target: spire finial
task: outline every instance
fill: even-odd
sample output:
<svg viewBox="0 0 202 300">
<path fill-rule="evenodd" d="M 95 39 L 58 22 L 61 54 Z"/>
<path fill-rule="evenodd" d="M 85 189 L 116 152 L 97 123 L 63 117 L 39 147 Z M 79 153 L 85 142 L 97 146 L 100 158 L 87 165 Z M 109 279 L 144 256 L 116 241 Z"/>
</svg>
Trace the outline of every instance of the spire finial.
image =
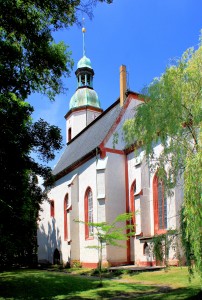
<svg viewBox="0 0 202 300">
<path fill-rule="evenodd" d="M 83 37 L 83 56 L 85 56 L 85 36 L 86 28 L 84 27 L 85 23 L 85 18 L 83 18 L 82 21 L 83 25 L 82 29 Z"/>
</svg>

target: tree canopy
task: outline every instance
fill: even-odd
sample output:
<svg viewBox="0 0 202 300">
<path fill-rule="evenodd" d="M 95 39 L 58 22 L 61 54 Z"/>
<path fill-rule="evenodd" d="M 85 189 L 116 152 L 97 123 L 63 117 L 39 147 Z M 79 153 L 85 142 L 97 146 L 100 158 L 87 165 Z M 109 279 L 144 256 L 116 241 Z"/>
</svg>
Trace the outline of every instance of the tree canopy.
<svg viewBox="0 0 202 300">
<path fill-rule="evenodd" d="M 56 44 L 53 39 L 52 32 L 59 29 L 68 27 L 79 21 L 79 12 L 85 12 L 91 16 L 93 6 L 98 2 L 104 2 L 111 3 L 113 0 L 88 0 L 84 1 L 76 0 L 46 0 L 42 1 L 20 0 L 0 0 L 0 88 L 0 93 L 14 92 L 21 100 L 26 99 L 29 94 L 36 91 L 44 93 L 53 99 L 55 95 L 63 90 L 61 76 L 69 76 L 73 62 L 67 49 L 68 47 L 62 42 Z"/>
<path fill-rule="evenodd" d="M 133 119 L 126 122 L 124 126 L 125 138 L 128 144 L 137 141 L 141 141 L 142 146 L 150 162 L 150 166 L 160 170 L 159 172 L 163 178 L 168 188 L 171 189 L 177 184 L 179 178 L 183 178 L 184 192 L 183 217 L 181 221 L 186 223 L 186 226 L 180 226 L 186 230 L 184 237 L 191 248 L 189 252 L 193 254 L 197 270 L 202 274 L 202 179 L 202 42 L 200 38 L 200 43 L 198 49 L 190 48 L 172 65 L 168 66 L 160 78 L 155 78 L 151 84 L 142 91 L 144 103 L 138 106 L 135 112 Z M 163 150 L 159 157 L 155 157 L 153 151 L 154 145 L 161 142 Z M 165 165 L 170 165 L 166 175 L 164 169 Z"/>
<path fill-rule="evenodd" d="M 22 263 L 26 257 L 30 259 L 37 251 L 36 230 L 38 213 L 41 201 L 45 198 L 45 194 L 38 185 L 38 174 L 46 179 L 51 177 L 51 170 L 31 157 L 31 152 L 35 151 L 44 163 L 54 158 L 55 152 L 61 148 L 62 140 L 59 128 L 42 120 L 33 123 L 31 116 L 34 109 L 26 101 L 30 94 L 36 92 L 42 93 L 48 96 L 50 100 L 54 100 L 55 95 L 64 91 L 64 85 L 61 78 L 69 77 L 73 64 L 71 53 L 63 42 L 55 43 L 53 36 L 54 31 L 71 26 L 75 23 L 79 23 L 80 13 L 85 13 L 92 17 L 93 7 L 98 2 L 112 3 L 112 0 L 46 0 L 42 1 L 20 0 L 0 0 L 0 142 L 0 217 L 1 221 L 0 228 L 0 266 L 16 263 Z"/>
</svg>

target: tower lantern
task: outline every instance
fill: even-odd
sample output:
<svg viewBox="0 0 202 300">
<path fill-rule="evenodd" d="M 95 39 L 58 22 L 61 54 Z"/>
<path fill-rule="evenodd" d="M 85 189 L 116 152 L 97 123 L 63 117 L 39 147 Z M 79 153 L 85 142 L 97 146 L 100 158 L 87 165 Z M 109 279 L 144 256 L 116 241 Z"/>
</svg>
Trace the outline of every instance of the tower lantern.
<svg viewBox="0 0 202 300">
<path fill-rule="evenodd" d="M 66 120 L 67 120 L 66 124 L 67 134 L 67 142 L 68 142 L 89 124 L 99 115 L 104 111 L 101 109 L 100 102 L 98 96 L 96 92 L 93 88 L 93 83 L 94 71 L 91 64 L 91 60 L 85 55 L 85 35 L 86 31 L 85 27 L 82 28 L 83 38 L 83 56 L 77 64 L 77 69 L 75 73 L 77 80 L 77 87 L 76 91 L 70 100 L 69 107 L 69 112 L 65 116 Z"/>
</svg>

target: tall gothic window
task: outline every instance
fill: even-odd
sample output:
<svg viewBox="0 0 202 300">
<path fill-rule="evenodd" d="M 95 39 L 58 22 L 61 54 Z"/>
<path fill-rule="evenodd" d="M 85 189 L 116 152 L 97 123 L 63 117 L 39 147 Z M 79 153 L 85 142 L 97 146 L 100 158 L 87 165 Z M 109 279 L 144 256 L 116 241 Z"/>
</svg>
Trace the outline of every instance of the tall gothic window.
<svg viewBox="0 0 202 300">
<path fill-rule="evenodd" d="M 135 231 L 135 201 L 136 185 L 136 180 L 132 183 L 130 191 L 130 211 L 132 214 L 132 224 L 134 228 L 134 233 Z"/>
<path fill-rule="evenodd" d="M 155 234 L 162 233 L 167 229 L 167 200 L 164 191 L 164 185 L 162 180 L 159 180 L 158 176 L 156 175 L 154 176 L 153 187 L 153 192 L 154 212 L 154 232 Z"/>
<path fill-rule="evenodd" d="M 55 214 L 54 200 L 50 200 L 49 204 L 50 202 L 50 215 L 53 219 Z"/>
<path fill-rule="evenodd" d="M 86 190 L 84 202 L 85 216 L 85 238 L 88 239 L 88 238 L 93 236 L 93 226 L 86 223 L 93 222 L 93 197 L 91 188 L 89 188 Z"/>
<path fill-rule="evenodd" d="M 70 142 L 72 138 L 72 133 L 71 126 L 68 130 L 68 142 Z"/>
</svg>

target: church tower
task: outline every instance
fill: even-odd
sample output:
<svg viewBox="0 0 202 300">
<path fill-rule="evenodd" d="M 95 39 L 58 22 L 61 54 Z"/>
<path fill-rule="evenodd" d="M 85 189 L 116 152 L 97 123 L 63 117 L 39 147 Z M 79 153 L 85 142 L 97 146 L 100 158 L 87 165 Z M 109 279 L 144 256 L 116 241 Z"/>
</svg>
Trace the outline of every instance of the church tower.
<svg viewBox="0 0 202 300">
<path fill-rule="evenodd" d="M 85 52 L 85 43 L 84 38 L 86 30 L 82 27 L 83 37 L 83 57 L 79 60 L 75 74 L 77 78 L 77 88 L 75 93 L 71 98 L 69 106 L 69 112 L 65 115 L 66 123 L 66 137 L 67 143 L 69 142 L 98 116 L 103 112 L 100 106 L 100 102 L 97 94 L 93 88 L 93 81 L 94 71 L 92 67 L 90 59 L 86 57 Z"/>
</svg>

